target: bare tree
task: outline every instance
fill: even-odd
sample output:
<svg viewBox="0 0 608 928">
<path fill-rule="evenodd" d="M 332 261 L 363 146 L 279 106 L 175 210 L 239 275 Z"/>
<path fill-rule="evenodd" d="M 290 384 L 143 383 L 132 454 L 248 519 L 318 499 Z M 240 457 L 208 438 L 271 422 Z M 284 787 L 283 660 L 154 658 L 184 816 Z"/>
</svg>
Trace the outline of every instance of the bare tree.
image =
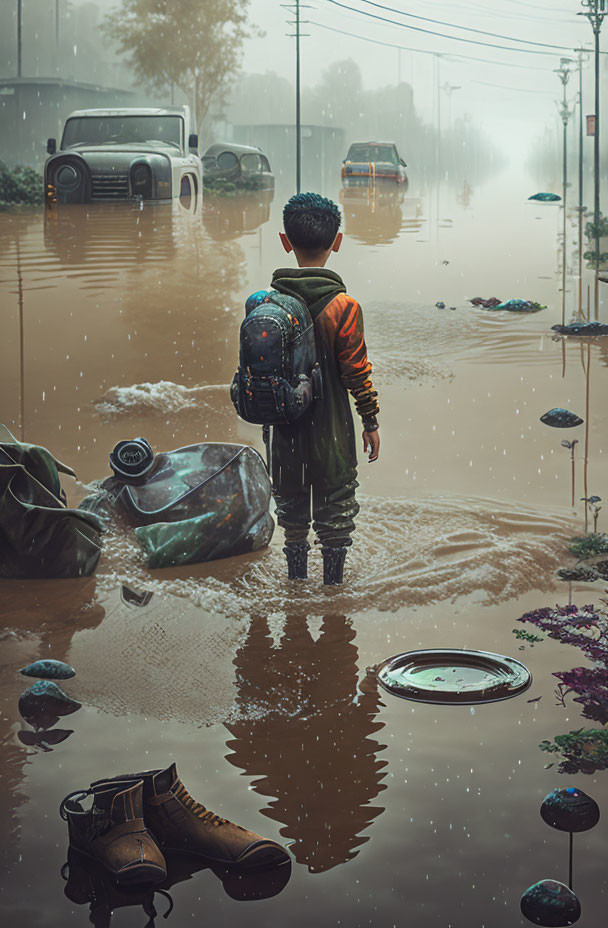
<svg viewBox="0 0 608 928">
<path fill-rule="evenodd" d="M 118 50 L 125 54 L 138 79 L 152 88 L 163 91 L 174 84 L 189 97 L 194 113 L 194 122 L 198 127 L 203 123 L 213 99 L 223 89 L 238 70 L 243 39 L 258 32 L 247 24 L 248 0 L 122 0 L 121 4 L 108 15 L 102 28 L 105 35 L 117 44 Z"/>
</svg>

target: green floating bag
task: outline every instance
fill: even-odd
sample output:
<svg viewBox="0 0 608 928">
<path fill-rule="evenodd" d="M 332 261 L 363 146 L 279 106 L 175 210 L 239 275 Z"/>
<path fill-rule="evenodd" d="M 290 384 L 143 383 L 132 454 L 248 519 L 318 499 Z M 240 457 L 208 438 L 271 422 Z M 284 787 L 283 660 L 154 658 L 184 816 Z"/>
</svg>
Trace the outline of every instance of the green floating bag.
<svg viewBox="0 0 608 928">
<path fill-rule="evenodd" d="M 259 550 L 268 545 L 273 534 L 274 522 L 269 512 L 271 483 L 261 456 L 250 446 L 225 443 L 200 443 L 153 455 L 152 449 L 143 438 L 119 443 L 110 458 L 115 475 L 103 481 L 97 494 L 82 501 L 82 508 L 96 513 L 109 524 L 118 520 L 131 528 L 152 569 L 204 562 Z M 121 472 L 118 466 L 135 470 L 139 467 L 141 474 Z"/>
<path fill-rule="evenodd" d="M 40 446 L 17 441 L 5 426 L 0 425 L 0 578 L 68 578 L 92 575 L 97 565 L 101 551 L 102 521 L 92 513 L 67 508 L 59 477 L 60 472 L 75 476 L 73 470 L 55 459 L 48 450 Z"/>
</svg>

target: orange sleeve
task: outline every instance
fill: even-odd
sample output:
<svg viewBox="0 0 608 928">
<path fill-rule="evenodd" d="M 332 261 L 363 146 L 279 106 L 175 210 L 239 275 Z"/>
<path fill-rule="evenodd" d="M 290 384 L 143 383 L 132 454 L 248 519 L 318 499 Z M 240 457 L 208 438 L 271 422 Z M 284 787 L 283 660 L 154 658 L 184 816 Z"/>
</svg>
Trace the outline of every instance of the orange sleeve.
<svg viewBox="0 0 608 928">
<path fill-rule="evenodd" d="M 363 315 L 359 303 L 344 293 L 337 297 L 341 305 L 341 312 L 337 320 L 336 341 L 336 355 L 342 381 L 354 397 L 356 408 L 365 425 L 377 426 L 376 419 L 379 409 L 377 398 L 378 394 L 374 389 L 370 378 L 372 366 L 368 358 L 364 336 Z"/>
</svg>

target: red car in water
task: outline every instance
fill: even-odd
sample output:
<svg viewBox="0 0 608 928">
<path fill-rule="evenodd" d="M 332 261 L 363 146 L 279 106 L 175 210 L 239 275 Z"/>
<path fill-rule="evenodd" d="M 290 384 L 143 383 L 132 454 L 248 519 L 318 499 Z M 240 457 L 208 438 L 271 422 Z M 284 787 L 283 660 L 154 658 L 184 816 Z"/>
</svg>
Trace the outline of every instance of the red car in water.
<svg viewBox="0 0 608 928">
<path fill-rule="evenodd" d="M 376 179 L 389 179 L 401 183 L 407 183 L 406 163 L 399 155 L 395 142 L 356 142 L 351 145 L 342 167 L 342 179 L 346 181 L 357 178 Z"/>
</svg>

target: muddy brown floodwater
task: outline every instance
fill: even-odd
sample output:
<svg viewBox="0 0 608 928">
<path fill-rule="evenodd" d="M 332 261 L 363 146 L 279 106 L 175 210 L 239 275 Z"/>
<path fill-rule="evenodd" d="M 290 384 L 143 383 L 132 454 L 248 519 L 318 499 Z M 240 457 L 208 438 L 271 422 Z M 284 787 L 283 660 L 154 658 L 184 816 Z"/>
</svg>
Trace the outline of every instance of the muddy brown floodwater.
<svg viewBox="0 0 608 928">
<path fill-rule="evenodd" d="M 0 834 L 4 850 L 3 923 L 12 926 L 152 926 L 173 905 L 168 925 L 260 926 L 507 928 L 522 924 L 519 895 L 540 878 L 567 880 L 567 837 L 546 827 L 538 812 L 542 797 L 556 786 L 579 785 L 600 803 L 600 825 L 575 840 L 574 885 L 582 904 L 581 927 L 598 928 L 605 920 L 608 775 L 591 757 L 576 776 L 561 772 L 563 757 L 540 752 L 539 742 L 576 729 L 594 727 L 571 696 L 556 701 L 554 672 L 587 663 L 581 652 L 549 638 L 533 645 L 512 634 L 521 613 L 549 604 L 599 602 L 603 584 L 569 585 L 555 579 L 555 569 L 571 562 L 565 543 L 583 527 L 583 476 L 587 449 L 588 494 L 606 495 L 608 339 L 554 341 L 550 326 L 561 320 L 559 206 L 527 202 L 537 183 L 513 171 L 477 189 L 466 184 L 403 192 L 390 188 L 327 191 L 344 202 L 344 247 L 332 264 L 362 304 L 381 405 L 382 456 L 373 466 L 360 462 L 362 510 L 342 589 L 322 589 L 320 555 L 313 555 L 310 580 L 294 589 L 286 583 L 279 532 L 268 549 L 255 555 L 173 570 L 148 571 L 134 544 L 111 534 L 94 579 L 2 583 Z M 89 482 L 108 474 L 108 453 L 119 439 L 143 434 L 158 451 L 206 440 L 261 444 L 259 429 L 237 421 L 228 396 L 245 296 L 268 284 L 273 267 L 288 263 L 277 239 L 283 196 L 206 203 L 203 213 L 120 206 L 0 214 L 0 419 L 20 437 L 46 446 L 78 472 L 65 486 L 72 504 L 87 495 Z M 67 863 L 67 831 L 57 812 L 62 796 L 102 776 L 167 765 L 173 759 L 192 795 L 215 811 L 291 846 L 294 858 L 290 880 L 269 876 L 238 882 L 193 865 L 172 871 L 165 894 L 121 893 L 102 879 Z M 533 687 L 518 699 L 474 708 L 413 704 L 380 692 L 368 667 L 401 650 L 446 646 L 495 650 L 521 659 L 534 673 Z M 28 683 L 16 670 L 43 655 L 66 660 L 78 674 L 61 686 L 83 706 L 59 724 L 67 734 L 36 738 L 17 710 L 19 694 Z M 550 307 L 534 315 L 493 314 L 465 302 L 475 296 L 534 299 Z M 550 407 L 565 406 L 585 417 L 588 404 L 589 434 L 551 430 L 538 420 Z M 570 507 L 570 456 L 560 441 L 577 436 L 575 509 Z M 128 604 L 122 584 L 154 594 L 144 607 Z M 569 219 L 568 268 L 575 269 L 575 213 Z M 577 281 L 569 276 L 567 316 L 576 307 Z"/>
</svg>

